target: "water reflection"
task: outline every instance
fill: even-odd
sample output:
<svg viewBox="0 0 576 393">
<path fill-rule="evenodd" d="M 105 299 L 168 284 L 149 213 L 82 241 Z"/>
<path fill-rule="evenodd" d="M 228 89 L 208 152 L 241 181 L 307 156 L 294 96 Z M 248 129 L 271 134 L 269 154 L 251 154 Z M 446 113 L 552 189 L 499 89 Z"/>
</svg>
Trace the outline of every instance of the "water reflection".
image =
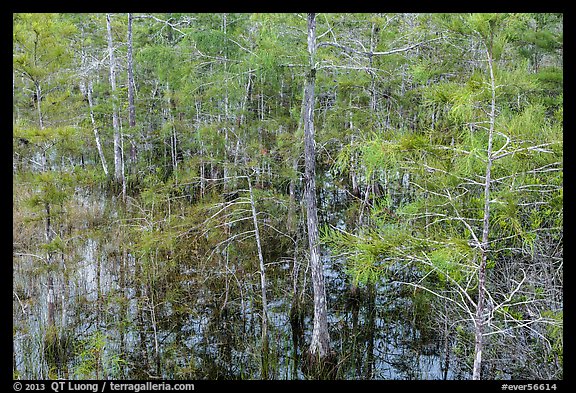
<svg viewBox="0 0 576 393">
<path fill-rule="evenodd" d="M 52 272 L 39 269 L 37 258 L 15 253 L 14 260 L 14 329 L 14 376 L 25 379 L 65 378 L 168 379 L 261 379 L 261 309 L 257 271 L 241 271 L 228 262 L 227 267 L 208 275 L 203 267 L 175 263 L 165 266 L 163 256 L 148 259 L 118 246 L 118 228 L 77 237 L 69 254 L 61 256 L 62 263 Z M 333 257 L 324 249 L 323 258 L 327 288 L 330 332 L 334 348 L 339 354 L 338 379 L 453 379 L 451 370 L 443 368 L 443 339 L 425 325 L 415 323 L 413 297 L 393 282 L 381 282 L 371 286 L 353 287 L 344 271 L 344 261 Z M 291 314 L 293 283 L 292 271 L 293 255 L 280 255 L 276 261 L 270 261 L 267 273 L 269 280 L 268 306 L 270 351 L 268 358 L 269 379 L 304 379 L 300 358 L 310 340 L 312 321 L 312 296 L 309 284 L 303 297 L 302 332 L 295 331 Z M 47 357 L 44 338 L 46 333 L 46 273 L 57 277 L 59 320 L 57 324 L 60 349 L 56 359 Z M 101 210 L 106 208 L 98 201 L 93 201 Z M 306 273 L 306 265 L 301 265 L 301 274 Z"/>
</svg>

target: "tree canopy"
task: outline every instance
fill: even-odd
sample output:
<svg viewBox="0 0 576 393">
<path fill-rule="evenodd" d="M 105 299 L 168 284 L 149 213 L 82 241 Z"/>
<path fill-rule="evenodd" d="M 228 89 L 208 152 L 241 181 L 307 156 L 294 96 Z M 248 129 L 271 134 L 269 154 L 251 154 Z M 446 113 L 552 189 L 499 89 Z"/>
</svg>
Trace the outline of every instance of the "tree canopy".
<svg viewBox="0 0 576 393">
<path fill-rule="evenodd" d="M 177 348 L 164 345 L 162 317 L 174 317 L 179 338 L 185 332 L 186 317 L 197 314 L 195 293 L 226 293 L 212 304 L 216 325 L 235 313 L 258 313 L 262 332 L 249 338 L 264 354 L 253 368 L 226 377 L 281 378 L 271 363 L 277 353 L 274 322 L 266 317 L 278 298 L 291 299 L 291 325 L 308 312 L 311 317 L 310 290 L 326 291 L 328 316 L 336 311 L 324 282 L 327 266 L 343 265 L 342 278 L 350 288 L 384 293 L 397 285 L 410 291 L 410 301 L 435 312 L 417 314 L 441 334 L 461 379 L 562 379 L 563 364 L 563 13 L 315 13 L 312 33 L 310 15 L 290 13 L 142 13 L 124 14 L 14 13 L 13 18 L 13 169 L 15 298 L 14 319 L 23 318 L 15 331 L 24 332 L 24 297 L 52 288 L 55 297 L 47 299 L 59 341 L 44 342 L 46 349 L 64 345 L 64 333 L 84 311 L 75 311 L 63 294 L 81 295 L 70 271 L 83 271 L 76 250 L 97 238 L 112 259 L 123 261 L 111 284 L 118 297 L 105 300 L 98 277 L 98 305 L 108 300 L 120 319 L 94 322 L 117 327 L 121 337 L 74 331 L 76 348 L 47 355 L 45 371 L 15 361 L 14 376 L 28 379 L 73 376 L 80 378 L 135 377 L 123 368 L 122 351 L 101 353 L 110 339 L 125 347 L 128 326 L 150 321 L 153 330 L 138 337 L 149 354 L 146 365 L 149 375 L 206 377 L 195 366 L 181 363 Z M 323 354 L 337 327 L 330 316 L 314 327 L 324 342 L 311 347 Z M 45 287 L 23 285 L 33 273 L 47 281 Z M 293 282 L 292 289 L 274 289 L 277 275 Z M 67 371 L 61 360 L 69 352 L 73 358 Z M 146 311 L 146 316 L 130 315 L 132 306 Z M 276 270 L 284 262 L 291 274 Z M 90 213 L 87 198 L 96 198 Z"/>
</svg>

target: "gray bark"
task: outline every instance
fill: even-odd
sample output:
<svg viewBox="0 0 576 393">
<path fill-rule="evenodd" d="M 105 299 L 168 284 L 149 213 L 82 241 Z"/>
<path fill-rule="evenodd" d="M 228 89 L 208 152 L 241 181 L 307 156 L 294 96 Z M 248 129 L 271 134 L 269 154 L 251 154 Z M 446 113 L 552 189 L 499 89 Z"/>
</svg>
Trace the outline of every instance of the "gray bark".
<svg viewBox="0 0 576 393">
<path fill-rule="evenodd" d="M 490 41 L 490 47 L 486 49 L 491 85 L 491 108 L 489 116 L 490 125 L 489 130 L 487 152 L 487 160 L 484 189 L 484 203 L 483 226 L 481 245 L 481 259 L 478 277 L 478 295 L 475 320 L 475 343 L 473 372 L 472 379 L 477 380 L 481 379 L 481 369 L 483 346 L 483 337 L 485 325 L 485 299 L 486 277 L 486 266 L 489 243 L 490 197 L 491 173 L 491 169 L 494 158 L 492 152 L 493 137 L 495 122 L 495 82 L 493 70 L 492 45 Z"/>
<path fill-rule="evenodd" d="M 53 273 L 49 271 L 47 279 L 48 280 L 47 285 L 48 287 L 47 304 L 48 311 L 47 316 L 47 323 L 49 328 L 55 328 L 55 286 L 54 282 Z M 50 205 L 47 201 L 45 204 L 46 219 L 45 222 L 45 233 L 46 243 L 49 243 L 53 240 L 51 224 L 51 218 Z M 48 251 L 47 256 L 47 260 L 49 265 L 53 265 L 53 257 L 52 252 Z"/>
<path fill-rule="evenodd" d="M 134 101 L 135 97 L 134 66 L 133 61 L 133 44 L 132 25 L 134 17 L 132 13 L 128 13 L 127 56 L 128 80 L 128 105 L 129 123 L 129 127 L 135 127 L 136 123 L 135 105 Z M 134 141 L 132 135 L 130 138 L 130 161 L 135 163 L 137 152 L 136 144 Z"/>
<path fill-rule="evenodd" d="M 258 221 L 250 178 L 247 178 L 249 188 L 251 209 L 258 253 L 261 284 L 262 310 L 262 378 L 267 380 L 268 376 L 267 364 L 268 342 L 268 336 L 267 332 L 268 328 L 267 303 L 266 290 L 266 281 L 264 261 L 260 239 Z"/>
<path fill-rule="evenodd" d="M 116 181 L 120 183 L 124 181 L 123 177 L 122 162 L 122 154 L 121 139 L 119 123 L 119 119 L 116 100 L 116 84 L 115 69 L 114 50 L 113 46 L 111 25 L 110 18 L 110 14 L 106 15 L 107 24 L 108 42 L 109 58 L 110 80 L 112 101 L 113 113 L 112 112 L 114 135 L 113 139 L 114 141 L 114 176 Z"/>
<path fill-rule="evenodd" d="M 87 97 L 89 105 L 91 122 L 92 122 L 94 135 L 95 135 L 95 139 L 99 155 L 105 175 L 108 176 L 108 168 L 101 144 L 97 125 L 96 124 L 93 112 L 92 86 L 92 82 L 90 81 L 86 90 Z"/>
<path fill-rule="evenodd" d="M 41 103 L 42 95 L 41 88 L 39 82 L 35 82 L 36 93 L 37 101 L 37 110 L 39 122 L 39 125 L 40 129 L 44 129 L 43 118 L 41 107 Z"/>
<path fill-rule="evenodd" d="M 128 73 L 128 85 L 129 117 L 129 126 L 134 127 L 136 123 L 135 116 L 134 93 L 134 85 L 133 62 L 133 57 L 132 34 L 132 25 L 133 17 L 131 13 L 128 13 L 128 46 L 127 51 Z"/>
<path fill-rule="evenodd" d="M 305 194 L 304 199 L 306 204 L 308 237 L 310 253 L 310 260 L 314 298 L 314 317 L 312 337 L 309 353 L 322 359 L 330 353 L 330 339 L 328 329 L 326 295 L 323 268 L 320 258 L 320 254 L 318 234 L 318 225 L 315 178 L 315 152 L 314 129 L 314 105 L 315 75 L 316 71 L 315 64 L 316 38 L 315 28 L 316 22 L 314 13 L 308 13 L 308 47 L 310 63 L 310 68 L 307 76 L 304 94 L 305 98 L 304 129 L 305 133 Z"/>
</svg>

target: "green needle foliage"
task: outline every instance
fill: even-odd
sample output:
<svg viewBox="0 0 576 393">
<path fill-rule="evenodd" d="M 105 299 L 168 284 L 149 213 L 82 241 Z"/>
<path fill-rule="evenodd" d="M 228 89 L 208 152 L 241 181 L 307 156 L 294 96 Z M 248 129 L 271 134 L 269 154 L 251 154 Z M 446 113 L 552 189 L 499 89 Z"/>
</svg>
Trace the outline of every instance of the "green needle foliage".
<svg viewBox="0 0 576 393">
<path fill-rule="evenodd" d="M 22 378 L 194 377 L 257 378 L 261 376 L 299 378 L 298 358 L 281 357 L 284 352 L 299 353 L 311 331 L 310 276 L 306 218 L 305 121 L 312 114 L 321 259 L 333 279 L 352 284 L 350 292 L 370 293 L 370 301 L 387 302 L 402 291 L 410 302 L 400 314 L 422 340 L 433 330 L 443 348 L 452 377 L 550 379 L 563 378 L 563 13 L 317 13 L 314 64 L 309 63 L 306 14 L 226 13 L 133 13 L 129 40 L 127 13 L 110 14 L 114 64 L 110 64 L 106 14 L 15 13 L 13 19 L 13 188 L 15 365 L 12 373 Z M 397 326 L 387 320 L 375 339 L 365 330 L 343 334 L 348 318 L 330 284 L 327 305 L 332 337 L 354 338 L 354 349 L 363 348 L 369 366 L 337 371 L 337 375 L 378 377 L 375 342 L 390 342 Z M 68 337 L 77 344 L 66 366 L 37 359 L 41 344 L 26 343 L 32 314 L 40 327 L 47 323 L 49 313 L 53 337 Z M 265 269 L 269 310 L 267 362 L 261 363 L 262 296 L 260 276 Z M 297 306 L 302 326 L 294 326 L 293 342 L 280 334 L 284 301 Z M 374 322 L 375 315 L 351 307 L 353 327 Z M 311 112 L 305 114 L 304 86 L 314 74 L 314 98 Z M 123 167 L 125 194 L 113 179 L 116 162 Z M 134 91 L 135 126 L 129 113 L 128 91 Z M 484 346 L 481 371 L 476 357 L 479 334 Z M 115 68 L 115 92 L 111 90 L 110 69 Z M 357 361 L 342 357 L 342 368 Z M 261 244 L 255 242 L 255 221 Z"/>
</svg>

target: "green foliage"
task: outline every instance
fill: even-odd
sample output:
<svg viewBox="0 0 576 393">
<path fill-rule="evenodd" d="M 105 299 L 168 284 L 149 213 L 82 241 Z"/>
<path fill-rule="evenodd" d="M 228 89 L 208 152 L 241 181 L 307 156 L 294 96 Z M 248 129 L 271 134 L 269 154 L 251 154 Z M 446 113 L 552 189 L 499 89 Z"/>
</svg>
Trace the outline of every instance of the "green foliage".
<svg viewBox="0 0 576 393">
<path fill-rule="evenodd" d="M 503 25 L 504 21 L 508 19 L 509 14 L 499 13 L 473 13 L 465 16 L 465 21 L 469 26 L 471 30 L 480 34 L 483 38 L 487 40 L 493 34 L 494 34 L 500 25 Z"/>
<path fill-rule="evenodd" d="M 61 253 L 67 262 L 74 259 L 70 238 L 118 227 L 108 247 L 127 252 L 143 273 L 134 277 L 136 284 L 150 288 L 160 320 L 167 308 L 180 318 L 188 318 L 199 291 L 230 291 L 227 307 L 250 298 L 257 258 L 245 174 L 250 172 L 267 267 L 274 271 L 281 261 L 306 249 L 301 234 L 303 215 L 297 206 L 304 187 L 302 95 L 308 60 L 305 14 L 144 14 L 133 21 L 136 127 L 127 126 L 126 14 L 112 15 L 117 71 L 117 92 L 110 96 L 105 14 L 18 14 L 13 15 L 13 173 L 16 245 L 32 247 L 27 252 Z M 520 300 L 545 297 L 557 283 L 549 277 L 562 253 L 563 200 L 563 14 L 481 13 L 463 14 L 318 14 L 314 119 L 318 191 L 323 209 L 321 239 L 328 251 L 346 260 L 346 272 L 354 283 L 365 284 L 400 278 L 456 300 L 463 287 L 475 298 L 481 248 L 475 243 L 484 230 L 485 206 L 489 206 L 487 288 L 495 302 L 505 298 L 520 268 L 529 273 Z M 122 377 L 123 359 L 111 351 L 112 336 L 94 332 L 76 346 L 75 378 Z M 113 155 L 112 108 L 117 106 L 121 120 L 128 196 L 124 201 L 101 169 L 85 89 L 92 83 L 93 116 L 110 169 Z M 179 377 L 202 376 L 202 364 L 170 343 L 165 346 L 168 373 Z M 457 322 L 453 354 L 469 362 L 474 344 L 470 327 Z M 540 314 L 550 322 L 550 330 L 534 325 L 553 345 L 552 355 L 561 358 L 561 313 Z M 83 191 L 99 196 L 103 190 L 114 218 L 106 219 L 86 206 Z M 496 87 L 492 155 L 488 151 L 492 94 L 487 54 L 491 53 Z M 37 264 L 32 271 L 33 278 L 72 273 L 72 266 Z M 433 313 L 433 293 L 422 291 L 414 296 L 415 314 Z M 501 307 L 510 323 L 521 322 L 524 305 Z M 44 233 L 48 217 L 56 235 L 45 245 Z M 484 188 L 489 159 L 493 158 L 488 200 Z M 466 320 L 469 316 L 447 309 L 445 317 Z M 124 305 L 118 291 L 110 295 L 111 303 Z M 351 196 L 352 174 L 361 195 Z M 418 323 L 438 322 L 432 314 Z M 372 54 L 398 49 L 403 49 L 390 55 Z"/>
<path fill-rule="evenodd" d="M 57 205 L 61 205 L 71 196 L 70 191 L 71 191 L 70 187 L 73 183 L 71 174 L 61 174 L 54 172 L 41 172 L 34 177 L 33 180 L 37 188 L 34 194 L 26 202 L 29 207 L 34 208 L 40 208 L 44 209 L 44 204 Z"/>
<path fill-rule="evenodd" d="M 109 339 L 102 331 L 96 331 L 87 338 L 78 341 L 74 350 L 77 360 L 74 369 L 74 375 L 80 379 L 96 379 L 117 378 L 121 375 L 121 371 L 126 362 L 117 354 L 111 353 L 111 351 L 107 346 Z"/>
<path fill-rule="evenodd" d="M 396 264 L 403 254 L 398 249 L 401 245 L 405 245 L 410 238 L 408 230 L 399 224 L 387 223 L 387 219 L 382 218 L 383 214 L 376 214 L 379 218 L 380 227 L 357 235 L 352 234 L 328 227 L 323 227 L 320 234 L 321 241 L 331 249 L 337 255 L 344 255 L 347 261 L 346 270 L 355 283 L 373 283 L 386 277 L 389 267 Z"/>
<path fill-rule="evenodd" d="M 543 317 L 549 318 L 551 323 L 547 325 L 547 332 L 548 336 L 552 343 L 552 352 L 551 357 L 556 356 L 562 366 L 563 362 L 563 347 L 564 349 L 563 340 L 564 336 L 563 323 L 563 310 L 553 311 L 555 310 L 549 310 L 542 313 Z"/>
<path fill-rule="evenodd" d="M 205 142 L 213 151 L 217 152 L 221 152 L 224 148 L 224 137 L 223 133 L 221 133 L 217 124 L 210 124 L 199 128 L 198 133 L 198 137 L 199 141 Z"/>
<path fill-rule="evenodd" d="M 446 247 L 434 248 L 425 256 L 430 263 L 432 268 L 439 276 L 440 280 L 447 281 L 447 277 L 456 282 L 460 282 L 466 279 L 474 273 L 474 268 L 471 264 L 473 253 L 468 244 L 460 239 L 449 239 L 447 243 Z M 448 286 L 452 283 L 447 282 Z"/>
<path fill-rule="evenodd" d="M 34 81 L 39 82 L 60 68 L 65 67 L 72 57 L 65 40 L 77 32 L 76 27 L 62 20 L 60 14 L 24 13 L 15 13 L 13 17 L 13 40 L 15 55 L 13 59 L 15 69 L 20 71 Z"/>
<path fill-rule="evenodd" d="M 47 252 L 49 253 L 58 252 L 65 252 L 65 249 L 66 250 L 64 241 L 59 237 L 61 236 L 57 236 L 50 242 L 42 245 L 42 249 Z"/>
<path fill-rule="evenodd" d="M 177 53 L 170 49 L 169 47 L 161 45 L 150 45 L 152 46 L 147 46 L 138 51 L 136 58 L 137 61 L 145 66 L 152 67 L 161 80 L 169 80 L 170 71 L 177 71 L 176 65 L 178 60 Z"/>
<path fill-rule="evenodd" d="M 424 85 L 431 81 L 435 80 L 442 76 L 447 70 L 445 65 L 434 62 L 430 59 L 423 59 L 420 61 L 414 63 L 410 65 L 410 72 L 416 83 Z"/>
<path fill-rule="evenodd" d="M 225 36 L 223 32 L 219 30 L 212 29 L 210 30 L 202 30 L 194 32 L 192 36 L 198 49 L 202 52 L 208 55 L 216 55 L 238 48 L 227 41 Z"/>
</svg>

